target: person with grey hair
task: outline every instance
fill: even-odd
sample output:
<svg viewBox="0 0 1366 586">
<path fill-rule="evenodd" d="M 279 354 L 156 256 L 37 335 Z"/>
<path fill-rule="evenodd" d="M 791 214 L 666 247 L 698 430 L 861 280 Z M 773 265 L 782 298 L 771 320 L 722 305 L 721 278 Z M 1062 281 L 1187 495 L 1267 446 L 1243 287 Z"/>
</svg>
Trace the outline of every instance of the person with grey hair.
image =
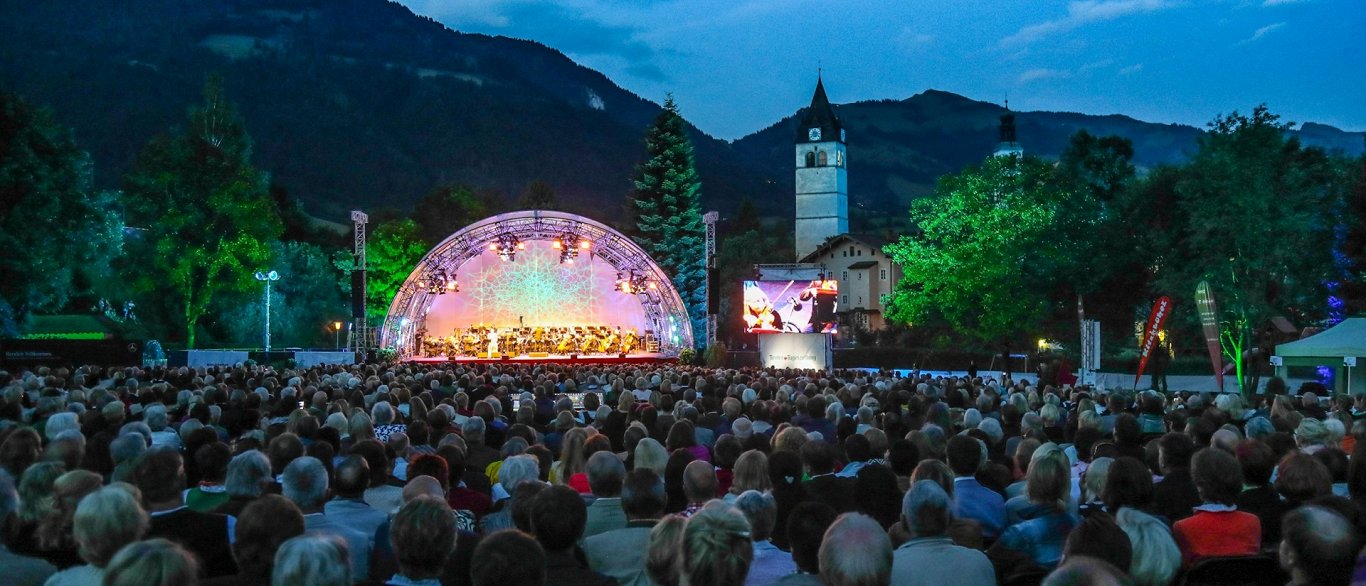
<svg viewBox="0 0 1366 586">
<path fill-rule="evenodd" d="M 713 466 L 708 462 L 700 460 L 694 460 L 685 467 L 683 477 L 683 491 L 688 503 L 686 508 L 678 514 L 686 518 L 691 516 L 697 512 L 709 501 L 716 497 L 717 478 Z"/>
<path fill-rule="evenodd" d="M 375 439 L 383 443 L 387 442 L 391 434 L 406 432 L 406 425 L 395 423 L 396 413 L 392 405 L 386 401 L 377 401 L 371 410 L 371 418 L 373 423 Z"/>
<path fill-rule="evenodd" d="M 952 500 L 940 485 L 932 480 L 920 480 L 911 486 L 902 501 L 902 522 L 912 538 L 893 552 L 892 581 L 898 585 L 935 585 L 952 583 L 968 586 L 984 585 L 989 586 L 996 584 L 995 571 L 987 556 L 980 551 L 956 545 L 946 534 L 951 523 Z"/>
<path fill-rule="evenodd" d="M 106 567 L 103 582 L 103 586 L 180 586 L 197 584 L 200 564 L 192 553 L 175 541 L 158 538 L 132 543 L 120 549 Z"/>
<path fill-rule="evenodd" d="M 151 432 L 150 441 L 151 446 L 169 446 L 178 450 L 183 449 L 183 443 L 176 430 L 169 428 L 168 414 L 165 405 L 158 403 L 150 406 L 144 411 L 143 418 Z"/>
<path fill-rule="evenodd" d="M 588 537 L 609 531 L 624 528 L 628 522 L 622 507 L 620 495 L 626 471 L 624 464 L 616 455 L 608 451 L 600 451 L 589 457 L 586 466 L 589 485 L 594 500 L 589 504 L 587 511 L 587 520 L 583 536 Z"/>
<path fill-rule="evenodd" d="M 54 575 L 47 581 L 45 586 L 75 586 L 101 583 L 105 573 L 104 569 L 121 547 L 142 538 L 149 526 L 149 518 L 127 485 L 115 485 L 104 487 L 82 498 L 75 512 L 72 531 L 81 557 L 87 564 L 69 568 Z"/>
<path fill-rule="evenodd" d="M 147 449 L 147 443 L 144 437 L 137 433 L 133 433 L 118 436 L 110 442 L 109 447 L 110 457 L 114 467 L 111 476 L 111 481 L 117 482 L 129 480 L 136 461 Z"/>
<path fill-rule="evenodd" d="M 328 494 L 329 482 L 327 470 L 319 460 L 310 456 L 304 456 L 294 460 L 284 469 L 281 493 L 303 511 L 306 530 L 311 533 L 321 533 L 337 537 L 346 543 L 353 576 L 368 576 L 368 561 L 373 537 L 325 515 L 324 506 Z"/>
<path fill-rule="evenodd" d="M 269 459 L 265 454 L 257 450 L 248 450 L 232 458 L 228 464 L 224 487 L 229 499 L 211 512 L 237 517 L 246 506 L 265 493 L 274 482 Z"/>
<path fill-rule="evenodd" d="M 1268 418 L 1261 416 L 1257 416 L 1248 420 L 1245 424 L 1244 431 L 1248 439 L 1264 440 L 1268 436 L 1276 431 L 1272 423 Z"/>
<path fill-rule="evenodd" d="M 42 585 L 50 576 L 57 572 L 57 568 L 47 561 L 40 558 L 21 555 L 11 551 L 7 542 L 10 537 L 9 531 L 0 531 L 0 566 L 3 570 L 6 581 L 17 585 L 30 586 Z M 20 500 L 14 479 L 5 470 L 0 470 L 0 526 L 9 527 L 19 509 Z"/>
<path fill-rule="evenodd" d="M 828 586 L 885 586 L 891 583 L 893 556 L 890 538 L 885 530 L 872 518 L 859 513 L 846 513 L 839 516 L 826 532 L 819 551 L 820 576 Z"/>
<path fill-rule="evenodd" d="M 275 556 L 271 582 L 272 586 L 326 586 L 352 584 L 354 575 L 351 565 L 345 562 L 349 556 L 347 541 L 333 535 L 310 532 L 290 539 L 281 545 Z"/>
<path fill-rule="evenodd" d="M 133 434 L 140 435 L 144 440 L 147 446 L 152 445 L 152 432 L 149 426 L 145 423 L 141 421 L 125 423 L 120 429 L 118 435 L 123 436 Z"/>
<path fill-rule="evenodd" d="M 79 432 L 80 430 L 77 414 L 73 412 L 68 411 L 54 414 L 47 419 L 43 427 L 43 435 L 49 441 L 53 441 L 63 432 L 73 430 Z"/>
<path fill-rule="evenodd" d="M 539 481 L 539 462 L 535 456 L 519 455 L 506 459 L 500 470 L 500 482 L 495 487 L 495 494 L 501 496 L 495 502 L 493 508 L 480 521 L 482 534 L 487 535 L 499 530 L 513 528 L 512 512 L 518 485 Z"/>
<path fill-rule="evenodd" d="M 467 445 L 466 458 L 466 468 L 482 472 L 487 469 L 489 465 L 501 458 L 501 452 L 497 449 L 488 446 L 485 441 L 487 425 L 482 417 L 470 417 L 461 426 L 461 432 Z"/>
<path fill-rule="evenodd" d="M 749 524 L 744 515 L 731 506 L 717 500 L 709 503 L 686 521 L 682 529 L 679 552 L 675 563 L 683 584 L 694 585 L 741 586 L 745 581 L 753 555 Z"/>
<path fill-rule="evenodd" d="M 770 494 L 748 489 L 737 497 L 734 504 L 745 516 L 750 523 L 753 546 L 753 557 L 746 580 L 747 586 L 763 586 L 774 582 L 798 570 L 791 554 L 776 547 L 771 541 L 771 537 L 776 519 L 777 506 L 775 498 Z"/>
</svg>

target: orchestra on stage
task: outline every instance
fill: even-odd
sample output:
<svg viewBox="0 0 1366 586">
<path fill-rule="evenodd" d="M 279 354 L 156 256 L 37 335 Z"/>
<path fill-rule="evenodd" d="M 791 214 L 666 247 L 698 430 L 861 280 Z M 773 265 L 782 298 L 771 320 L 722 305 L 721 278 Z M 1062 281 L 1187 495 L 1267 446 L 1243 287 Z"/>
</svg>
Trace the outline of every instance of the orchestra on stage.
<svg viewBox="0 0 1366 586">
<path fill-rule="evenodd" d="M 624 329 L 619 326 L 528 327 L 524 326 L 499 327 L 483 325 L 478 325 L 465 329 L 457 329 L 447 336 L 431 336 L 420 330 L 418 338 L 421 342 L 420 357 L 449 357 L 494 358 L 506 355 L 510 357 L 547 357 L 551 355 L 625 355 L 634 353 L 658 351 L 658 341 L 650 330 L 642 337 L 634 328 Z"/>
</svg>

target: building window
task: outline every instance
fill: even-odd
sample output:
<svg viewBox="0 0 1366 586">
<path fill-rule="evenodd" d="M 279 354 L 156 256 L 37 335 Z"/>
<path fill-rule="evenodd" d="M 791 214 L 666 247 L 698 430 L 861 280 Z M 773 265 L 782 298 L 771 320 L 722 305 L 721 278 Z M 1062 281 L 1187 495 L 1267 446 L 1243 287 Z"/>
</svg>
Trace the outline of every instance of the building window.
<svg viewBox="0 0 1366 586">
<path fill-rule="evenodd" d="M 880 269 L 880 280 L 886 281 L 888 277 L 886 269 Z"/>
<path fill-rule="evenodd" d="M 854 256 L 855 247 L 854 246 L 850 246 L 849 249 L 849 256 Z"/>
<path fill-rule="evenodd" d="M 858 256 L 862 256 L 862 249 L 858 249 L 857 252 L 857 254 Z"/>
<path fill-rule="evenodd" d="M 857 280 L 861 280 L 862 274 L 864 273 L 860 272 L 856 274 L 857 278 Z"/>
<path fill-rule="evenodd" d="M 818 165 L 823 167 L 828 165 L 827 153 L 824 151 L 820 151 L 817 156 L 818 158 Z"/>
<path fill-rule="evenodd" d="M 841 297 L 841 304 L 847 305 L 848 303 L 848 295 L 844 293 Z"/>
<path fill-rule="evenodd" d="M 808 152 L 805 156 L 805 167 L 814 167 L 816 164 L 816 158 L 814 152 Z"/>
<path fill-rule="evenodd" d="M 845 251 L 841 251 L 841 255 L 842 257 L 847 256 L 847 253 Z M 832 253 L 832 257 L 833 259 L 833 255 Z"/>
<path fill-rule="evenodd" d="M 842 273 L 841 281 L 848 281 L 848 273 L 846 269 L 846 271 L 842 271 L 841 275 Z"/>
</svg>

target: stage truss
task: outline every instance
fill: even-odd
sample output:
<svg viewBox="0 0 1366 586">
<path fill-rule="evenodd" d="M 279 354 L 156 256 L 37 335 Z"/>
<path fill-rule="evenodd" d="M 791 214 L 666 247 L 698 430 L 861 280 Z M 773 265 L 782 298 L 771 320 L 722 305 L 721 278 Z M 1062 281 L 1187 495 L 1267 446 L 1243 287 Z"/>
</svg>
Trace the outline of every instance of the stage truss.
<svg viewBox="0 0 1366 586">
<path fill-rule="evenodd" d="M 647 285 L 635 288 L 634 294 L 643 308 L 648 324 L 657 337 L 662 351 L 671 355 L 693 346 L 693 334 L 685 306 L 669 278 L 645 251 L 627 237 L 605 225 L 585 217 L 557 211 L 517 211 L 490 217 L 470 225 L 451 235 L 426 254 L 398 290 L 386 316 L 381 332 L 381 347 L 394 349 L 400 358 L 414 357 L 418 351 L 418 331 L 422 329 L 428 312 L 439 293 L 431 284 L 436 276 L 455 274 L 464 263 L 509 238 L 522 242 L 551 241 L 570 235 L 591 243 L 585 253 L 606 262 L 618 272 L 639 274 Z"/>
</svg>

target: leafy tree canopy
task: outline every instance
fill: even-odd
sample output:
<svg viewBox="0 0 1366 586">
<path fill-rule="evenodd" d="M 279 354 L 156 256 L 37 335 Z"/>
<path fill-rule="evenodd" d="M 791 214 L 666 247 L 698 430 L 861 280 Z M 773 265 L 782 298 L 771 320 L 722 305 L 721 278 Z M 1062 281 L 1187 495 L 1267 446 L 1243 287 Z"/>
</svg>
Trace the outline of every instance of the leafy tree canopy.
<svg viewBox="0 0 1366 586">
<path fill-rule="evenodd" d="M 268 176 L 251 165 L 251 141 L 234 106 L 227 100 L 217 79 L 206 83 L 203 103 L 191 108 L 184 130 L 154 138 L 142 151 L 126 181 L 127 223 L 142 232 L 129 270 L 138 274 L 134 283 L 149 303 L 174 306 L 186 333 L 185 344 L 194 348 L 197 327 L 218 293 L 253 289 L 253 272 L 266 268 L 271 259 L 270 244 L 282 234 L 282 225 L 268 191 Z"/>
</svg>

